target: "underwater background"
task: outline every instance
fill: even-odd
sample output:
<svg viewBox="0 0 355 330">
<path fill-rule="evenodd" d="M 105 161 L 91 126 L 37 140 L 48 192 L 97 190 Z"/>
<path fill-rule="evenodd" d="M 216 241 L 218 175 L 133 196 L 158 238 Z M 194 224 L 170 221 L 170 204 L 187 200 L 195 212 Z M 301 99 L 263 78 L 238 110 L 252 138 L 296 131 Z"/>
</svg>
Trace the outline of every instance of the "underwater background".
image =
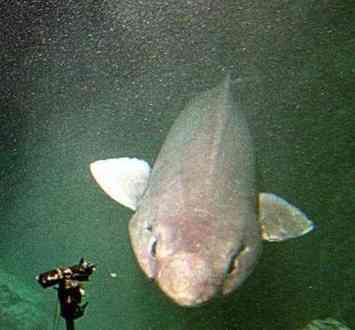
<svg viewBox="0 0 355 330">
<path fill-rule="evenodd" d="M 97 270 L 85 286 L 89 304 L 84 317 L 76 321 L 76 329 L 202 330 L 207 329 L 301 329 L 313 319 L 333 317 L 355 329 L 355 227 L 354 223 L 355 205 L 355 18 L 352 1 L 241 1 L 203 0 L 181 1 L 86 0 L 61 2 L 28 0 L 24 1 L 0 1 L 0 281 L 0 329 L 52 329 L 56 314 L 56 292 L 52 289 L 42 289 L 34 278 L 40 273 L 61 266 L 74 265 L 82 256 L 97 265 Z M 98 159 L 127 156 L 145 159 L 152 165 L 173 122 L 189 100 L 198 93 L 215 86 L 227 72 L 239 81 L 233 91 L 241 109 L 246 115 L 255 144 L 259 190 L 277 193 L 302 209 L 316 225 L 316 229 L 304 237 L 282 243 L 265 243 L 262 257 L 253 274 L 231 297 L 194 309 L 182 308 L 172 303 L 146 278 L 138 267 L 130 247 L 127 224 L 132 212 L 111 200 L 98 187 L 89 173 L 89 163 Z M 66 328 L 61 318 L 57 329 Z"/>
</svg>

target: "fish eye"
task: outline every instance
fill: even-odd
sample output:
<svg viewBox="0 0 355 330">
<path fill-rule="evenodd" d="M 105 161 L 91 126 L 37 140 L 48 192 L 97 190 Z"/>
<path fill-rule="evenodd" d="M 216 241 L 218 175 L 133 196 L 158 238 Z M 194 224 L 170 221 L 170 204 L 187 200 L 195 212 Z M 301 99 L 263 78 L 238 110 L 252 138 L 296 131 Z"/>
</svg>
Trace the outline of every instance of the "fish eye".
<svg viewBox="0 0 355 330">
<path fill-rule="evenodd" d="M 146 230 L 150 232 L 152 234 L 150 238 L 150 244 L 149 242 L 150 252 L 151 255 L 154 259 L 156 256 L 157 238 L 155 237 L 153 232 L 153 228 L 152 224 L 146 224 L 145 229 Z"/>
<path fill-rule="evenodd" d="M 155 258 L 156 257 L 156 253 L 157 241 L 155 238 L 153 242 L 151 245 L 150 252 L 152 256 L 153 257 Z"/>
<path fill-rule="evenodd" d="M 229 265 L 227 271 L 227 275 L 229 275 L 235 271 L 237 264 L 237 259 L 245 248 L 244 244 L 241 244 L 234 254 L 231 256 Z"/>
</svg>

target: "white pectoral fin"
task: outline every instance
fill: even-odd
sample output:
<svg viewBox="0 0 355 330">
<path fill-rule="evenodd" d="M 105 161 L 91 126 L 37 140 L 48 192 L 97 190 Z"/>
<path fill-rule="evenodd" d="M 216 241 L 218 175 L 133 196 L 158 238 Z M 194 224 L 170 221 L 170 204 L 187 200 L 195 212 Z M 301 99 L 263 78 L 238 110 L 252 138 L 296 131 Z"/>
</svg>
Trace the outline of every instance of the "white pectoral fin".
<svg viewBox="0 0 355 330">
<path fill-rule="evenodd" d="M 112 199 L 133 210 L 136 210 L 137 206 L 143 195 L 147 187 L 151 168 L 148 163 L 143 160 L 141 160 L 134 158 L 118 158 L 116 159 L 99 160 L 90 164 L 90 170 L 94 178 L 98 184 Z"/>
<path fill-rule="evenodd" d="M 303 212 L 283 199 L 271 193 L 259 193 L 259 221 L 261 225 L 263 239 L 269 241 L 281 241 L 301 236 L 311 231 L 314 227 L 314 225 Z"/>
</svg>

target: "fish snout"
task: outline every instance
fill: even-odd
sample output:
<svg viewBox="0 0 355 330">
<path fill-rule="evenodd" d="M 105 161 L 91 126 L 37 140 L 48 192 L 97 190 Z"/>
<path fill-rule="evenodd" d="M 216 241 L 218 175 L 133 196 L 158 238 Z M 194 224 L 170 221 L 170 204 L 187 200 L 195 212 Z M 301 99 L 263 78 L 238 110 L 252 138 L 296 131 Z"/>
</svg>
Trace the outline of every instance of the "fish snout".
<svg viewBox="0 0 355 330">
<path fill-rule="evenodd" d="M 171 257 L 160 264 L 158 274 L 156 279 L 161 289 L 173 300 L 180 305 L 185 306 L 196 306 L 205 303 L 215 296 L 217 292 L 217 287 L 214 274 L 209 263 L 198 255 L 191 253 L 182 252 Z"/>
</svg>

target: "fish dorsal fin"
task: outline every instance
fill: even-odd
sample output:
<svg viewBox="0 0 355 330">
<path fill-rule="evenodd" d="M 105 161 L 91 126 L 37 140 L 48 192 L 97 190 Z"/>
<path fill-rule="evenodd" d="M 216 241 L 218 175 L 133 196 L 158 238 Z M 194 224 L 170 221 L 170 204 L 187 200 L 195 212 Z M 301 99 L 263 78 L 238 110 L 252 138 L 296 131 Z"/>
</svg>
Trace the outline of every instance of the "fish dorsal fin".
<svg viewBox="0 0 355 330">
<path fill-rule="evenodd" d="M 262 230 L 262 239 L 269 241 L 281 241 L 301 236 L 311 231 L 314 227 L 313 223 L 311 222 L 303 212 L 283 199 L 271 193 L 259 193 L 259 219 Z"/>
<path fill-rule="evenodd" d="M 148 163 L 143 160 L 141 160 L 134 158 L 117 158 L 115 159 L 98 160 L 90 164 L 90 170 L 94 178 L 98 184 L 112 199 L 133 210 L 136 210 L 137 206 L 143 195 L 147 187 L 151 168 Z"/>
</svg>

